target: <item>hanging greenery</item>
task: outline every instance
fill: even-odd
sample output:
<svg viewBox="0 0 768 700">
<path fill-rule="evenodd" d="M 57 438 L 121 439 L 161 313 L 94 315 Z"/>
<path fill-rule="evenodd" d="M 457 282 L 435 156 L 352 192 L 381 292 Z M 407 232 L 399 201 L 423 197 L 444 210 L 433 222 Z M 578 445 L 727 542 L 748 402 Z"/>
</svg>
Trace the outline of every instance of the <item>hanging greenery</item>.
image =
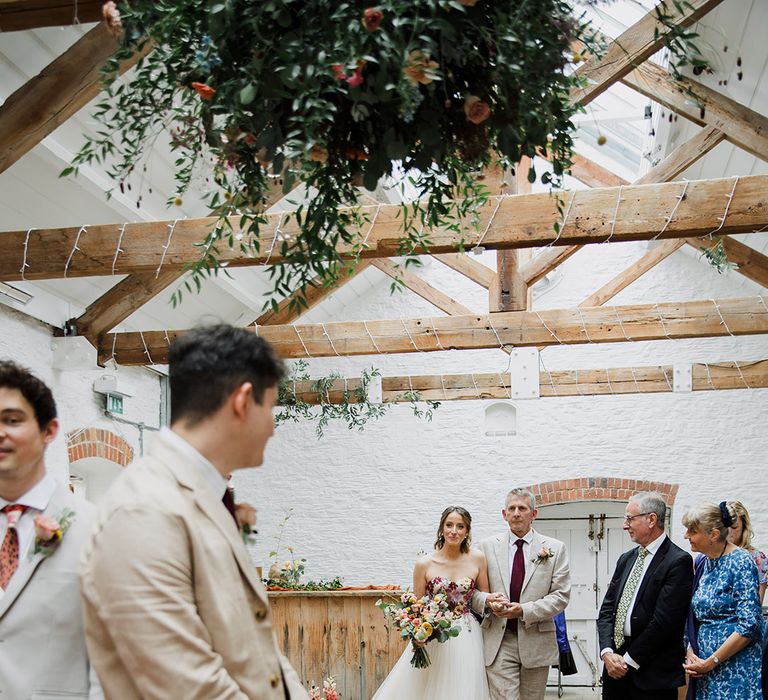
<svg viewBox="0 0 768 700">
<path fill-rule="evenodd" d="M 355 207 L 360 185 L 373 190 L 382 177 L 408 175 L 420 202 L 402 206 L 402 240 L 397 254 L 411 254 L 427 243 L 433 228 L 456 230 L 462 237 L 488 194 L 475 175 L 497 156 L 506 168 L 545 149 L 553 167 L 539 179 L 557 186 L 571 164 L 574 105 L 569 93 L 579 82 L 569 67 L 574 41 L 591 53 L 596 49 L 589 26 L 578 19 L 577 0 L 523 0 L 515 3 L 493 0 L 384 0 L 376 4 L 322 0 L 125 0 L 104 4 L 105 21 L 122 43 L 107 67 L 106 91 L 93 114 L 101 129 L 88 140 L 65 172 L 76 171 L 80 164 L 100 162 L 121 188 L 142 166 L 156 139 L 165 133 L 176 156 L 176 188 L 168 204 L 179 203 L 202 167 L 210 178 L 209 206 L 221 221 L 201 244 L 201 258 L 191 266 L 193 284 L 217 270 L 220 246 L 227 245 L 248 254 L 259 248 L 258 232 L 266 222 L 262 207 L 271 182 L 282 178 L 284 193 L 300 182 L 312 194 L 290 214 L 300 231 L 295 239 L 276 242 L 283 262 L 273 267 L 273 302 L 312 281 L 330 284 L 345 266 L 337 250 L 342 242 L 359 251 L 365 244 L 366 217 Z M 118 78 L 118 65 L 150 42 L 155 46 L 128 77 Z M 675 36 L 675 48 L 687 39 Z"/>
<path fill-rule="evenodd" d="M 322 437 L 325 429 L 333 419 L 345 423 L 350 430 L 355 429 L 362 431 L 368 422 L 383 417 L 391 407 L 392 403 L 379 403 L 372 401 L 369 395 L 372 378 L 380 375 L 378 369 L 362 370 L 359 385 L 349 388 L 343 376 L 335 373 L 316 379 L 310 379 L 307 362 L 300 360 L 292 365 L 290 375 L 280 383 L 278 395 L 279 409 L 275 416 L 276 425 L 289 421 L 316 421 L 315 431 L 318 438 Z M 418 392 L 408 392 L 404 395 L 396 397 L 396 401 L 410 403 L 415 417 L 431 421 L 435 410 L 441 403 L 431 400 L 423 402 Z"/>
</svg>

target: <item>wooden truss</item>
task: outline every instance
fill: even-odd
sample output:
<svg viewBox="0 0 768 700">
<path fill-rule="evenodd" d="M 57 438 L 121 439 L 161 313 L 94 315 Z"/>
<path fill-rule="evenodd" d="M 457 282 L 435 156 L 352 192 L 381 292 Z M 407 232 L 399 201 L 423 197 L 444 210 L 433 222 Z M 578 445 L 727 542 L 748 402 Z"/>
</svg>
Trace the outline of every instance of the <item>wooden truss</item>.
<svg viewBox="0 0 768 700">
<path fill-rule="evenodd" d="M 253 328 L 253 332 L 268 340 L 283 358 L 305 358 L 441 351 L 451 349 L 477 349 L 563 345 L 683 338 L 737 336 L 768 333 L 768 305 L 762 296 L 747 298 L 617 306 L 587 307 L 553 310 L 505 312 L 491 314 L 390 320 L 336 322 L 323 324 L 261 326 Z M 167 362 L 167 350 L 171 339 L 184 331 L 148 331 L 110 334 L 102 337 L 98 348 L 100 361 L 112 360 L 125 365 L 162 364 Z"/>
<path fill-rule="evenodd" d="M 489 172 L 485 180 L 494 197 L 483 212 L 478 233 L 467 230 L 463 238 L 447 231 L 432 231 L 426 253 L 489 291 L 491 314 L 477 315 L 412 272 L 404 273 L 385 258 L 396 254 L 399 235 L 398 206 L 368 206 L 369 223 L 355 241 L 365 240 L 367 248 L 334 288 L 318 284 L 297 292 L 256 319 L 253 330 L 272 341 L 285 358 L 426 351 L 446 349 L 528 346 L 751 334 L 768 332 L 768 310 L 762 297 L 609 307 L 604 303 L 685 244 L 704 249 L 714 244 L 707 235 L 717 233 L 739 272 L 762 286 L 768 286 L 768 257 L 729 236 L 768 227 L 768 175 L 693 182 L 672 182 L 680 173 L 724 139 L 768 161 L 768 119 L 692 80 L 674 84 L 667 72 L 645 60 L 660 48 L 667 30 L 652 11 L 613 42 L 602 59 L 590 58 L 577 70 L 587 83 L 571 97 L 584 105 L 619 81 L 702 126 L 702 131 L 632 185 L 581 156 L 574 158 L 573 175 L 595 189 L 553 196 L 527 193 L 525 183 L 507 173 Z M 0 281 L 129 274 L 75 320 L 79 332 L 98 344 L 100 359 L 133 364 L 164 363 L 168 342 L 176 332 L 108 333 L 141 305 L 181 277 L 184 267 L 199 256 L 199 243 L 213 227 L 214 218 L 8 232 L 0 234 Z M 99 66 L 114 49 L 114 39 L 99 25 L 0 105 L 0 173 L 96 95 Z M 371 265 L 392 276 L 450 317 L 301 325 L 290 325 L 303 311 L 291 303 L 301 296 L 307 309 L 321 302 L 338 287 Z M 573 309 L 530 312 L 529 288 L 586 244 L 656 239 L 663 241 Z M 669 367 L 580 371 L 551 373 L 540 389 L 558 395 L 617 392 L 631 383 L 632 390 L 666 390 Z M 0 0 L 0 31 L 98 20 L 102 2 L 78 2 L 75 18 L 72 3 L 49 0 Z M 269 217 L 256 249 L 245 255 L 222 246 L 222 260 L 231 265 L 260 265 L 281 260 L 280 244 L 297 232 L 284 213 Z M 504 393 L 503 382 L 493 389 L 494 375 L 471 375 L 471 392 L 464 376 L 439 377 L 449 396 L 433 397 L 429 386 L 414 387 L 425 398 L 477 398 L 477 389 Z M 722 0 L 690 0 L 675 18 L 680 27 L 690 26 Z M 478 244 L 498 251 L 496 271 L 461 252 Z M 708 387 L 728 386 L 727 369 L 708 367 Z M 751 367 L 734 365 L 753 386 L 763 386 Z M 384 379 L 385 401 L 391 392 L 405 391 L 395 377 Z M 550 246 L 531 260 L 524 249 Z M 694 368 L 694 391 L 706 388 Z M 338 251 L 352 259 L 352 245 Z M 139 55 L 120 68 L 127 70 Z"/>
</svg>

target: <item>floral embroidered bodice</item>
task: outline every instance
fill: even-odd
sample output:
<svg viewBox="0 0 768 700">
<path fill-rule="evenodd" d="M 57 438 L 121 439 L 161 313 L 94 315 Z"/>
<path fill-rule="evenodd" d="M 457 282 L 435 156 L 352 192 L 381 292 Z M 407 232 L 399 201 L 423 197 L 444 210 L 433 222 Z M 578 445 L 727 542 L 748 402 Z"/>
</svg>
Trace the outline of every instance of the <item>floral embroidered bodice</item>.
<svg viewBox="0 0 768 700">
<path fill-rule="evenodd" d="M 471 601 L 475 588 L 475 581 L 468 577 L 463 578 L 455 582 L 443 577 L 435 577 L 428 582 L 426 589 L 426 593 L 432 597 L 438 594 L 444 594 L 446 597 L 451 610 L 460 605 L 465 613 L 469 614 Z"/>
</svg>

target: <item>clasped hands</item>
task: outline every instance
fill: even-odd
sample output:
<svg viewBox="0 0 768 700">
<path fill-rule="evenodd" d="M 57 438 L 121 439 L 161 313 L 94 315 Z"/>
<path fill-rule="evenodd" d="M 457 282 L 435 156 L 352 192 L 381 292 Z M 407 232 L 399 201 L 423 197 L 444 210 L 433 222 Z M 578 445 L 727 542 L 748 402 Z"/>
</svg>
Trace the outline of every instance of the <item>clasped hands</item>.
<svg viewBox="0 0 768 700">
<path fill-rule="evenodd" d="M 685 663 L 682 665 L 687 675 L 692 678 L 699 678 L 709 673 L 715 668 L 716 664 L 711 658 L 703 659 L 694 654 L 692 650 L 688 649 Z"/>
<path fill-rule="evenodd" d="M 511 602 L 501 593 L 490 593 L 486 599 L 486 604 L 493 614 L 500 618 L 521 618 L 523 614 L 521 603 Z"/>
</svg>

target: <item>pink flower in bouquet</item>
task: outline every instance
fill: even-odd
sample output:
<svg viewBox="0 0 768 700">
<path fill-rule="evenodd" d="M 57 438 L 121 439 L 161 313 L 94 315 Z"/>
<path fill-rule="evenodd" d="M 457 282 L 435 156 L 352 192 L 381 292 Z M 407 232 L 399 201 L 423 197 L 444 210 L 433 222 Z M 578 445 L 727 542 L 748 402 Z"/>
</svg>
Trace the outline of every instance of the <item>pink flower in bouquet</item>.
<svg viewBox="0 0 768 700">
<path fill-rule="evenodd" d="M 119 10 L 118 10 L 114 1 L 110 0 L 102 5 L 102 14 L 108 30 L 112 35 L 118 38 L 120 37 L 123 31 L 123 27 Z"/>
<path fill-rule="evenodd" d="M 476 96 L 470 95 L 465 100 L 464 109 L 467 121 L 468 121 L 474 124 L 480 124 L 489 118 L 491 114 L 491 110 L 488 104 Z"/>
<path fill-rule="evenodd" d="M 370 7 L 364 10 L 362 22 L 366 30 L 370 32 L 374 32 L 378 30 L 382 22 L 384 16 L 382 12 L 376 8 Z"/>
<path fill-rule="evenodd" d="M 59 542 L 62 537 L 62 532 L 60 523 L 51 517 L 40 514 L 35 517 L 34 524 L 36 536 L 41 542 L 48 543 L 54 541 Z"/>
<path fill-rule="evenodd" d="M 355 69 L 352 75 L 346 78 L 347 84 L 351 87 L 357 87 L 361 85 L 364 81 L 362 73 L 362 68 L 359 67 Z"/>
</svg>

